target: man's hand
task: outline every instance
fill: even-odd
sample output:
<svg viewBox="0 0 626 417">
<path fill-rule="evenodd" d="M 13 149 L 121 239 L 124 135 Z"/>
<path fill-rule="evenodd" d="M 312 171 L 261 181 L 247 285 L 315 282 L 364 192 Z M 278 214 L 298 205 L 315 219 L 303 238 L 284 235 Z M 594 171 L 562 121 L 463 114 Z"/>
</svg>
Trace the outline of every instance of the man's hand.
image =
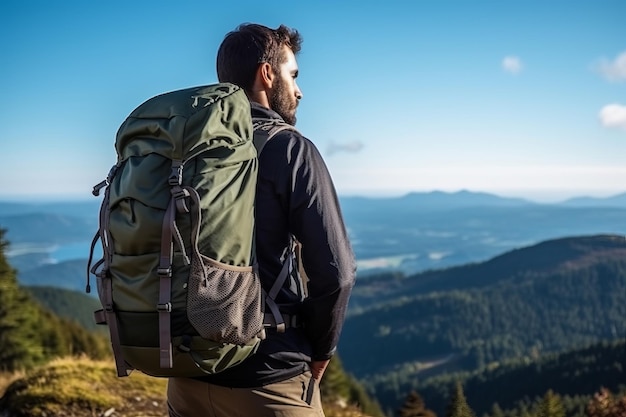
<svg viewBox="0 0 626 417">
<path fill-rule="evenodd" d="M 310 363 L 310 367 L 312 374 L 313 378 L 319 382 L 320 382 L 325 371 L 330 361 L 331 360 L 326 360 L 324 361 L 313 361 Z"/>
</svg>

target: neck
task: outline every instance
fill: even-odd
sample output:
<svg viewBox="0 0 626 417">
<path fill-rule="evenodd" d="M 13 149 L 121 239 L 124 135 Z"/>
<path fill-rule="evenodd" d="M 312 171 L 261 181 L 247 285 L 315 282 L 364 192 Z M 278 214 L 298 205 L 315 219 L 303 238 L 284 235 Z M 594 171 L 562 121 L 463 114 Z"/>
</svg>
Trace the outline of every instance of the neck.
<svg viewBox="0 0 626 417">
<path fill-rule="evenodd" d="M 267 108 L 270 108 L 269 101 L 266 91 L 262 89 L 254 89 L 251 91 L 246 91 L 247 94 L 250 101 L 253 101 Z"/>
</svg>

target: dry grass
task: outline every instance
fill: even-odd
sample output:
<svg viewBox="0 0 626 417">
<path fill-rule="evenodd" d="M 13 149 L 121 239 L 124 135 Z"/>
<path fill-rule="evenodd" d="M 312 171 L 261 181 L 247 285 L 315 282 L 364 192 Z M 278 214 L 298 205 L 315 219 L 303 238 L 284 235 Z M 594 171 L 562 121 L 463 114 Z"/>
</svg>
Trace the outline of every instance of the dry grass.
<svg viewBox="0 0 626 417">
<path fill-rule="evenodd" d="M 0 372 L 0 398 L 2 398 L 4 394 L 6 389 L 10 384 L 16 380 L 24 377 L 26 372 L 20 371 L 16 372 Z"/>
<path fill-rule="evenodd" d="M 117 378 L 113 362 L 107 361 L 96 361 L 85 358 L 70 357 L 55 360 L 44 366 L 25 373 L 21 376 L 15 375 L 4 389 L 3 397 L 0 401 L 0 410 L 12 415 L 28 417 L 42 416 L 85 417 L 103 416 L 112 417 L 133 417 L 138 416 L 163 417 L 167 416 L 165 397 L 166 380 L 149 377 L 137 372 L 126 378 Z"/>
</svg>

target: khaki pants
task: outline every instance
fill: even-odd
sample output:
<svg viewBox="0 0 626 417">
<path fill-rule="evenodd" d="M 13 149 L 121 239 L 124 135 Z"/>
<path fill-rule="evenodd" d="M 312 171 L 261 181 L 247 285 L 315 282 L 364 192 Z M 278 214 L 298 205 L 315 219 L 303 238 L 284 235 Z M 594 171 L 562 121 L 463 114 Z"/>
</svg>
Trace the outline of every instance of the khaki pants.
<svg viewBox="0 0 626 417">
<path fill-rule="evenodd" d="M 313 379 L 309 371 L 298 376 L 284 381 L 255 388 L 231 388 L 219 386 L 187 378 L 170 378 L 168 382 L 167 394 L 169 415 L 175 417 L 325 417 L 322 407 L 318 382 Z"/>
</svg>

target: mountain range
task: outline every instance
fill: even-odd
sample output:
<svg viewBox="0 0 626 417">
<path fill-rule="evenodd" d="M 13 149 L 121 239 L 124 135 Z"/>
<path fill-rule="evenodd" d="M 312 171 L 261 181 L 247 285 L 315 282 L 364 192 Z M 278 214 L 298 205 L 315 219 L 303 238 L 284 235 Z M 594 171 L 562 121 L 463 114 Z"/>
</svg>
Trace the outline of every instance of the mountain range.
<svg viewBox="0 0 626 417">
<path fill-rule="evenodd" d="M 626 193 L 607 198 L 577 198 L 551 204 L 541 204 L 522 199 L 501 197 L 493 194 L 464 191 L 449 193 L 436 191 L 424 193 L 411 193 L 401 197 L 386 198 L 340 197 L 343 213 L 357 258 L 360 276 L 391 270 L 410 274 L 428 270 L 483 261 L 506 251 L 531 245 L 545 240 L 566 236 L 602 234 L 622 234 L 626 232 Z M 21 275 L 32 270 L 24 279 L 44 285 L 36 276 L 45 276 L 50 264 L 59 264 L 68 261 L 85 261 L 89 254 L 89 246 L 96 231 L 100 199 L 89 201 L 32 203 L 20 202 L 0 202 L 0 228 L 7 228 L 7 238 L 11 245 L 7 254 Z M 71 282 L 81 282 L 82 272 L 66 279 Z"/>
</svg>

